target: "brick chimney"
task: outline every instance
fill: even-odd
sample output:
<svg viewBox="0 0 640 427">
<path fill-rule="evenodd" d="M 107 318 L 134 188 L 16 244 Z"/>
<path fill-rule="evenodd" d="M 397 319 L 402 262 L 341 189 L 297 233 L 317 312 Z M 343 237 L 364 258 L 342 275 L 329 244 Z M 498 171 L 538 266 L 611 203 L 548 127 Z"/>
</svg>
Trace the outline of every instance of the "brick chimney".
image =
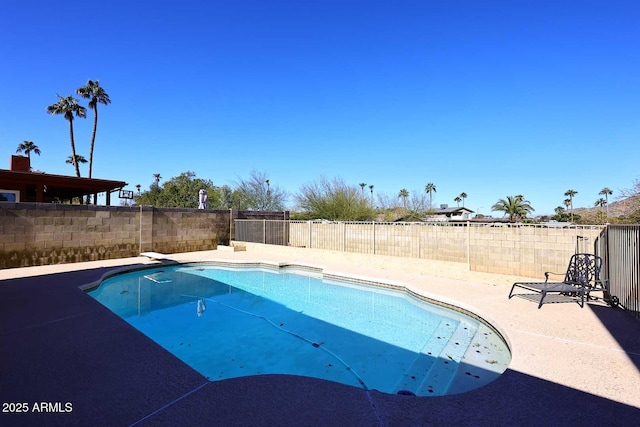
<svg viewBox="0 0 640 427">
<path fill-rule="evenodd" d="M 11 171 L 24 172 L 30 172 L 31 168 L 30 167 L 30 160 L 28 157 L 13 155 L 11 156 L 10 169 Z"/>
</svg>

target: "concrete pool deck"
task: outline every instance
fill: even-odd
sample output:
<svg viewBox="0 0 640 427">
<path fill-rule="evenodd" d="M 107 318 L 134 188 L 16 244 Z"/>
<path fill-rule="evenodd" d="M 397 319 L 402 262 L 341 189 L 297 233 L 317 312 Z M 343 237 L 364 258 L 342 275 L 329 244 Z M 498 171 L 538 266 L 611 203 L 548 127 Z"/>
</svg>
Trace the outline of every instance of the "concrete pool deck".
<svg viewBox="0 0 640 427">
<path fill-rule="evenodd" d="M 281 375 L 257 376 L 210 382 L 81 291 L 78 286 L 98 280 L 107 272 L 118 267 L 158 263 L 143 257 L 82 263 L 0 270 L 0 394 L 3 405 L 0 425 L 110 425 L 242 425 L 401 426 L 428 425 L 637 425 L 640 421 L 640 323 L 624 312 L 592 300 L 583 308 L 565 298 L 537 309 L 537 304 L 526 297 L 507 298 L 511 285 L 518 277 L 469 272 L 465 264 L 250 244 L 245 252 L 211 251 L 172 255 L 176 261 L 226 260 L 295 263 L 320 266 L 331 272 L 403 284 L 412 289 L 471 310 L 491 322 L 506 336 L 512 351 L 512 361 L 506 372 L 497 380 L 479 389 L 457 395 L 438 397 L 414 397 L 383 394 L 316 379 Z M 17 408 L 26 409 L 28 413 L 13 413 Z"/>
</svg>

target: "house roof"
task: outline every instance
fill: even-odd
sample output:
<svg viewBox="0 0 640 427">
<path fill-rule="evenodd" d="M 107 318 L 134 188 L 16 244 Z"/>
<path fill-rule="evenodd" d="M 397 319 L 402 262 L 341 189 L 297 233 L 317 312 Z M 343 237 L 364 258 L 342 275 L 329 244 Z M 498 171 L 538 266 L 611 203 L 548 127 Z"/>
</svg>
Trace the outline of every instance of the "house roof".
<svg viewBox="0 0 640 427">
<path fill-rule="evenodd" d="M 75 198 L 98 193 L 106 192 L 108 201 L 110 192 L 121 189 L 127 185 L 125 181 L 120 181 L 49 174 L 36 172 L 29 172 L 0 169 L 0 188 L 11 190 L 19 190 L 22 192 L 28 192 L 27 188 L 30 187 L 34 189 L 36 194 L 36 201 L 41 202 L 48 202 L 68 200 Z M 28 201 L 25 196 L 22 196 L 23 201 Z"/>
<path fill-rule="evenodd" d="M 435 213 L 440 214 L 446 214 L 450 213 L 451 215 L 452 213 L 465 212 L 471 213 L 475 212 L 465 207 L 455 207 L 453 208 L 441 208 L 435 211 Z"/>
</svg>

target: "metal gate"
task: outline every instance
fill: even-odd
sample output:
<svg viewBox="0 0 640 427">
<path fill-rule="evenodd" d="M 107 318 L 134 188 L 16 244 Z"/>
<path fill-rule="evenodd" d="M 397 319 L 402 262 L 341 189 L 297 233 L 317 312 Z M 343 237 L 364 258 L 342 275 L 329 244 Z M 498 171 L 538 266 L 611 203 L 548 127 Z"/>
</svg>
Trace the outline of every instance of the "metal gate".
<svg viewBox="0 0 640 427">
<path fill-rule="evenodd" d="M 235 219 L 235 232 L 236 240 L 240 241 L 278 245 L 288 245 L 289 239 L 289 220 L 273 220 Z"/>
<path fill-rule="evenodd" d="M 604 270 L 608 284 L 609 296 L 611 304 L 618 305 L 632 313 L 636 318 L 640 319 L 640 225 L 608 225 L 601 235 L 597 247 L 604 260 Z"/>
</svg>

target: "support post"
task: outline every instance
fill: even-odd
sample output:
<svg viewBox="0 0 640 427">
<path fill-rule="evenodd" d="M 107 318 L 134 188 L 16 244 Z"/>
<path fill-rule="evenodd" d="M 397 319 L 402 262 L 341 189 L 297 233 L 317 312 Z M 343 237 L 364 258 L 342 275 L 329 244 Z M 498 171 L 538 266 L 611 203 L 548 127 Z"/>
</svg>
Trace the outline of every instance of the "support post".
<svg viewBox="0 0 640 427">
<path fill-rule="evenodd" d="M 471 271 L 470 258 L 470 240 L 471 234 L 470 221 L 467 221 L 466 226 L 467 224 L 467 262 L 469 271 Z"/>
</svg>

